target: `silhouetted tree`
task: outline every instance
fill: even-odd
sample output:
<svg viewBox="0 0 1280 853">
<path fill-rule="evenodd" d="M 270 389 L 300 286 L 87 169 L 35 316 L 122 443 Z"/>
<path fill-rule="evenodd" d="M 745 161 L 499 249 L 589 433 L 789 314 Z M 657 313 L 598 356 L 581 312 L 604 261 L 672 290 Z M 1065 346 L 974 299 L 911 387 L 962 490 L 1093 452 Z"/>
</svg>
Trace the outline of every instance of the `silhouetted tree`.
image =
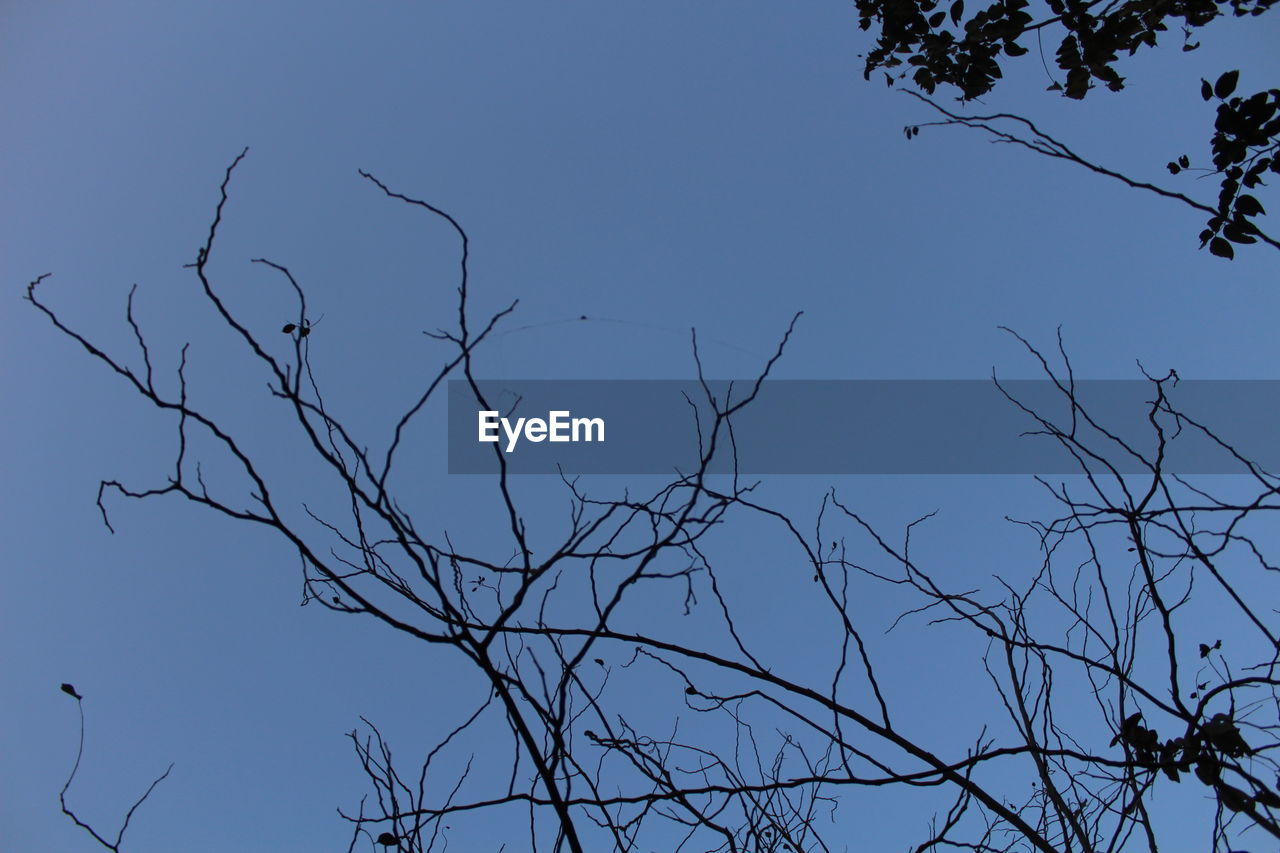
<svg viewBox="0 0 1280 853">
<path fill-rule="evenodd" d="M 294 505 L 229 421 L 188 395 L 184 346 L 173 386 L 161 383 L 130 292 L 125 313 L 144 369 L 101 347 L 54 309 L 40 277 L 27 288 L 30 301 L 53 325 L 177 423 L 178 448 L 171 477 L 152 488 L 105 480 L 97 496 L 105 521 L 109 497 L 179 496 L 236 520 L 265 525 L 295 548 L 304 568 L 304 599 L 342 614 L 362 614 L 421 642 L 450 648 L 485 679 L 471 711 L 422 759 L 399 762 L 381 731 L 369 720 L 349 735 L 372 793 L 349 813 L 352 849 L 443 850 L 451 821 L 479 812 L 527 816 L 527 826 L 511 834 L 512 848 L 562 850 L 818 851 L 857 845 L 836 805 L 857 803 L 860 791 L 888 788 L 918 797 L 920 851 L 953 846 L 977 851 L 1171 849 L 1197 823 L 1223 852 L 1241 838 L 1280 839 L 1275 751 L 1280 717 L 1274 566 L 1261 527 L 1279 507 L 1277 478 L 1220 442 L 1241 476 L 1223 496 L 1166 470 L 1167 450 L 1185 434 L 1214 435 L 1170 402 L 1177 376 L 1150 377 L 1150 447 L 1124 440 L 1095 420 L 1078 394 L 1064 349 L 1058 367 L 1024 342 L 1071 409 L 1065 424 L 1026 408 L 1035 430 L 1071 453 L 1082 475 L 1071 484 L 1041 481 L 1063 511 L 1051 521 L 1017 521 L 1036 534 L 1041 549 L 1030 570 L 998 570 L 993 587 L 953 589 L 910 549 L 926 519 L 910 524 L 897 545 L 834 490 L 822 498 L 815 518 L 799 522 L 753 498 L 753 484 L 709 474 L 713 461 L 733 456 L 730 426 L 782 355 L 791 327 L 750 386 L 733 401 L 707 397 L 715 416 L 699 430 L 700 464 L 642 495 L 596 496 L 572 479 L 562 483 L 573 510 L 558 530 L 533 530 L 500 451 L 493 485 L 499 509 L 483 551 L 467 551 L 422 530 L 389 483 L 410 424 L 453 376 L 467 381 L 481 408 L 493 409 L 473 375 L 473 356 L 515 305 L 479 321 L 471 314 L 468 233 L 448 212 L 361 173 L 381 193 L 446 225 L 460 241 L 457 325 L 433 334 L 450 352 L 390 430 L 385 452 L 376 454 L 326 406 L 310 356 L 322 345 L 302 284 L 281 263 L 257 259 L 297 300 L 282 349 L 279 318 L 240 316 L 222 296 L 209 269 L 240 154 L 226 172 L 212 224 L 192 266 L 201 296 L 266 377 L 316 464 L 338 488 L 345 516 Z M 876 596 L 904 603 L 892 630 L 940 632 L 931 657 L 976 639 L 972 692 L 936 697 L 923 709 L 880 673 L 910 664 L 870 640 L 853 604 Z M 711 543 L 714 530 L 771 529 L 791 548 L 791 561 L 726 578 Z M 803 622 L 750 630 L 730 589 L 768 571 L 768 596 L 804 600 Z M 448 751 L 509 756 L 502 776 L 441 758 Z M 815 652 L 809 660 L 779 660 L 773 638 L 801 631 Z M 1199 791 L 1173 820 L 1160 797 L 1176 788 Z M 240 477 L 207 478 L 213 447 Z M 693 642 L 673 613 L 689 613 L 701 628 Z M 963 710 L 985 721 L 966 734 L 955 727 Z M 1220 642 L 1223 619 L 1233 622 L 1230 643 Z"/>
<path fill-rule="evenodd" d="M 1123 56 L 1156 46 L 1162 33 L 1179 32 L 1182 52 L 1200 48 L 1201 29 L 1223 16 L 1257 17 L 1271 8 L 1274 0 L 1182 0 L 1121 0 L 1104 4 L 1095 0 L 1048 0 L 1034 5 L 1027 0 L 1001 0 L 967 9 L 964 0 L 856 0 L 860 27 L 876 36 L 875 47 L 864 56 L 864 77 L 881 70 L 888 84 L 911 86 L 948 118 L 940 123 L 980 127 L 1003 141 L 1016 142 L 1040 153 L 1088 166 L 1093 171 L 1119 178 L 1115 172 L 1085 162 L 1024 118 L 1003 113 L 963 118 L 939 107 L 931 98 L 940 88 L 957 91 L 960 101 L 972 101 L 994 90 L 1015 59 L 1036 51 L 1034 75 L 1042 67 L 1050 79 L 1048 90 L 1079 101 L 1100 85 L 1115 93 L 1125 88 L 1119 69 Z M 1186 171 L 1219 176 L 1219 192 L 1215 203 L 1194 202 L 1182 193 L 1156 189 L 1149 182 L 1124 181 L 1184 201 L 1209 214 L 1199 242 L 1220 258 L 1234 258 L 1233 244 L 1264 242 L 1279 249 L 1280 244 L 1262 232 L 1255 219 L 1266 212 L 1256 195 L 1268 176 L 1280 173 L 1280 88 L 1266 88 L 1247 95 L 1236 94 L 1240 70 L 1226 69 L 1214 79 L 1194 83 L 1203 101 L 1217 103 L 1207 167 L 1184 154 L 1166 164 L 1171 175 Z M 1050 72 L 1044 53 L 1051 48 L 1056 72 Z M 919 132 L 920 124 L 906 128 L 908 139 Z"/>
<path fill-rule="evenodd" d="M 67 795 L 78 771 L 83 757 L 85 740 L 85 722 L 83 698 L 70 683 L 62 683 L 61 690 L 76 699 L 80 722 L 78 747 L 75 762 L 59 794 L 59 799 L 62 812 L 77 826 L 84 830 L 103 847 L 116 853 L 120 853 L 125 835 L 134 815 L 140 806 L 148 799 L 159 783 L 166 779 L 172 770 L 172 763 L 165 771 L 152 781 L 143 793 L 127 811 L 113 840 L 102 834 L 86 821 L 68 804 Z"/>
</svg>

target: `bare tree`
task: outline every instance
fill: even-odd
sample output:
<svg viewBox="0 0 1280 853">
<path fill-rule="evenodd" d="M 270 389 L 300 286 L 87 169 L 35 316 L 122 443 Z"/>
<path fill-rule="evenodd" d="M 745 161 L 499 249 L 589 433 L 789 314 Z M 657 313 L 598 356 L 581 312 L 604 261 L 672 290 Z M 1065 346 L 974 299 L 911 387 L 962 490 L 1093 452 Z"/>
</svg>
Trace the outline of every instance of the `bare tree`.
<svg viewBox="0 0 1280 853">
<path fill-rule="evenodd" d="M 500 450 L 493 485 L 499 509 L 485 551 L 457 549 L 447 535 L 429 533 L 391 488 L 410 426 L 451 377 L 466 380 L 481 408 L 494 409 L 473 372 L 473 356 L 516 305 L 477 320 L 470 305 L 468 233 L 448 212 L 360 173 L 376 190 L 448 227 L 460 241 L 456 321 L 431 334 L 449 350 L 440 367 L 389 429 L 384 451 L 376 453 L 328 408 L 311 360 L 316 324 L 303 286 L 283 263 L 255 258 L 296 300 L 296 315 L 281 327 L 233 311 L 209 270 L 239 155 L 226 171 L 213 221 L 191 267 L 202 297 L 255 363 L 345 509 L 341 514 L 290 501 L 241 433 L 187 389 L 185 346 L 173 378 L 161 376 L 130 292 L 124 315 L 137 345 L 133 357 L 109 353 L 46 300 L 44 275 L 28 287 L 28 299 L 51 323 L 176 423 L 177 451 L 168 481 L 150 487 L 106 480 L 97 495 L 105 522 L 113 499 L 176 495 L 235 520 L 266 526 L 297 550 L 305 599 L 340 614 L 365 616 L 418 641 L 451 649 L 483 677 L 486 688 L 429 753 L 406 762 L 393 755 L 391 739 L 369 720 L 349 735 L 371 794 L 342 813 L 352 827 L 349 849 L 440 850 L 451 823 L 477 813 L 524 817 L 504 849 L 812 851 L 852 848 L 847 806 L 876 791 L 902 791 L 921 816 L 915 849 L 1081 851 L 1154 850 L 1198 819 L 1213 850 L 1230 850 L 1240 838 L 1280 838 L 1274 738 L 1280 729 L 1273 567 L 1262 523 L 1278 508 L 1276 478 L 1221 441 L 1241 476 L 1219 497 L 1166 469 L 1166 450 L 1184 434 L 1214 434 L 1170 402 L 1177 376 L 1151 377 L 1150 447 L 1140 447 L 1095 421 L 1081 399 L 1062 344 L 1058 367 L 1026 343 L 1070 408 L 1066 424 L 1026 409 L 1034 429 L 1072 454 L 1082 478 L 1043 485 L 1063 509 L 1059 518 L 1013 522 L 1034 532 L 1041 548 L 1032 571 L 996 571 L 990 589 L 951 589 L 912 554 L 911 540 L 928 532 L 924 517 L 890 538 L 834 490 L 822 497 L 814 519 L 802 523 L 756 499 L 754 482 L 711 474 L 712 462 L 734 457 L 732 420 L 755 400 L 795 328 L 794 319 L 751 385 L 725 400 L 702 383 L 713 418 L 698 425 L 699 466 L 643 493 L 601 498 L 575 479 L 561 478 L 570 513 L 557 529 L 533 529 Z M 816 652 L 812 661 L 777 660 L 769 634 L 743 618 L 713 541 L 720 530 L 771 529 L 793 556 L 773 571 L 772 596 L 802 596 L 812 604 L 804 623 L 775 629 L 806 632 Z M 937 648 L 973 649 L 974 691 L 914 707 L 882 672 L 896 662 L 853 606 L 868 595 L 905 603 L 892 631 L 937 633 Z M 963 712 L 984 721 L 966 734 L 922 722 Z M 1234 619 L 1231 642 L 1222 644 L 1210 619 Z M 211 461 L 236 476 L 207 477 Z"/>
<path fill-rule="evenodd" d="M 79 739 L 75 762 L 59 794 L 61 812 L 102 846 L 117 853 L 121 850 L 124 838 L 134 815 L 160 783 L 166 779 L 172 770 L 172 764 L 161 774 L 152 781 L 142 794 L 131 806 L 126 813 L 113 839 L 101 833 L 80 816 L 68 803 L 67 794 L 73 783 L 83 758 L 85 739 L 85 718 L 82 697 L 72 684 L 64 683 L 59 688 L 76 701 L 80 720 Z"/>
</svg>

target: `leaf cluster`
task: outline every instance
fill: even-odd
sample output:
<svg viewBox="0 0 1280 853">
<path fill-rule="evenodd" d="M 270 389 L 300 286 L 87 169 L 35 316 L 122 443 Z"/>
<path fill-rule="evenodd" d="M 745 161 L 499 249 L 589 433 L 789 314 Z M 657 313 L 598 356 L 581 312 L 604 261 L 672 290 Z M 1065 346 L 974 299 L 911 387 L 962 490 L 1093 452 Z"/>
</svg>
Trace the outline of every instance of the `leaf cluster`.
<svg viewBox="0 0 1280 853">
<path fill-rule="evenodd" d="M 1215 97 L 1219 102 L 1211 144 L 1213 172 L 1222 176 L 1216 214 L 1210 218 L 1200 237 L 1202 247 L 1207 243 L 1212 254 L 1230 259 L 1235 255 L 1231 243 L 1256 244 L 1259 230 L 1253 219 L 1267 212 L 1253 194 L 1244 191 L 1266 185 L 1263 176 L 1268 173 L 1280 174 L 1280 91 L 1275 88 L 1258 92 L 1246 97 L 1232 96 L 1238 81 L 1238 71 L 1225 72 L 1211 87 L 1207 80 L 1201 80 L 1201 95 L 1206 102 Z M 1170 163 L 1168 167 L 1173 175 L 1190 165 L 1185 155 L 1176 163 Z"/>
<path fill-rule="evenodd" d="M 1073 99 L 1083 99 L 1097 83 L 1117 92 L 1125 86 L 1117 67 L 1122 55 L 1133 55 L 1143 47 L 1156 47 L 1160 34 L 1177 27 L 1183 34 L 1183 51 L 1195 50 L 1201 43 L 1191 41 L 1191 32 L 1222 16 L 1256 16 L 1268 10 L 1276 0 L 1132 0 L 1104 5 L 1096 0 L 1047 0 L 1043 18 L 1034 19 L 1028 0 L 998 0 L 966 17 L 964 0 L 956 0 L 944 11 L 935 0 L 856 0 L 861 30 L 876 30 L 876 46 L 864 56 L 864 78 L 879 69 L 889 72 L 905 64 L 916 69 L 910 78 L 922 90 L 931 95 L 939 85 L 955 86 L 966 101 L 989 93 L 1003 76 L 1001 56 L 1020 57 L 1041 44 L 1041 31 L 1051 26 L 1061 30 L 1054 60 L 1065 76 L 1065 84 L 1056 81 L 1049 88 Z"/>
</svg>

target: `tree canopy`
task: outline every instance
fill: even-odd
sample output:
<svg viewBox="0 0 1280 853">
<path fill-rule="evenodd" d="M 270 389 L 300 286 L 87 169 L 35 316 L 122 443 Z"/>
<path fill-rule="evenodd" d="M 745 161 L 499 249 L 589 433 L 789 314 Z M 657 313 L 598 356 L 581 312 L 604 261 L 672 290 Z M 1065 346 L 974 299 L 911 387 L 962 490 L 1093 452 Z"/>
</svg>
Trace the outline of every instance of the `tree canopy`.
<svg viewBox="0 0 1280 853">
<path fill-rule="evenodd" d="M 1182 52 L 1199 48 L 1200 30 L 1222 16 L 1257 17 L 1271 8 L 1275 0 L 1186 1 L 1132 0 L 1111 3 L 1050 1 L 1035 7 L 1027 0 L 1002 0 L 967 13 L 964 0 L 955 0 L 949 7 L 934 0 L 856 0 L 860 28 L 875 31 L 875 48 L 865 54 L 864 78 L 882 70 L 889 85 L 902 81 L 931 96 L 941 87 L 955 90 L 962 101 L 974 101 L 995 90 L 1011 61 L 1037 51 L 1043 63 L 1050 48 L 1057 74 L 1042 66 L 1051 79 L 1048 90 L 1079 101 L 1100 87 L 1118 93 L 1126 84 L 1120 72 L 1125 57 L 1158 45 L 1161 35 L 1179 32 Z M 1198 81 L 1201 99 L 1217 103 L 1210 143 L 1211 155 L 1207 167 L 1184 154 L 1166 165 L 1172 175 L 1187 171 L 1220 176 L 1219 194 L 1199 239 L 1215 256 L 1234 258 L 1233 244 L 1253 244 L 1263 235 L 1254 219 L 1266 213 L 1256 194 L 1268 174 L 1280 174 L 1280 88 L 1269 88 L 1238 95 L 1239 69 L 1225 69 L 1213 80 Z"/>
</svg>

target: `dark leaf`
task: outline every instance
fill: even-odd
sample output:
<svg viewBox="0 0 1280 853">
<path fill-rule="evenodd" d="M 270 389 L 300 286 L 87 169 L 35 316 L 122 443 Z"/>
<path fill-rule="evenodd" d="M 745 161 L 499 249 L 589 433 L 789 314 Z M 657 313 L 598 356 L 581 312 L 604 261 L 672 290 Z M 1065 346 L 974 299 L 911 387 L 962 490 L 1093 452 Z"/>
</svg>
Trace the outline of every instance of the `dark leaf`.
<svg viewBox="0 0 1280 853">
<path fill-rule="evenodd" d="M 1210 646 L 1204 643 L 1200 643 L 1199 648 L 1200 658 L 1206 658 L 1209 654 L 1211 650 Z"/>
<path fill-rule="evenodd" d="M 1209 247 L 1211 254 L 1227 259 L 1234 259 L 1234 251 L 1229 242 L 1221 237 L 1214 237 L 1210 242 Z"/>
<path fill-rule="evenodd" d="M 1067 97 L 1074 99 L 1083 99 L 1086 95 L 1089 88 L 1089 82 L 1090 76 L 1088 71 L 1081 67 L 1074 67 L 1068 72 L 1065 93 Z"/>
<path fill-rule="evenodd" d="M 946 12 L 940 11 L 932 15 L 928 20 L 929 26 L 932 28 L 936 28 L 944 22 L 946 18 Z"/>
<path fill-rule="evenodd" d="M 296 325 L 291 323 L 284 325 L 281 331 L 286 334 L 289 334 L 296 330 Z"/>
<path fill-rule="evenodd" d="M 1201 91 L 1202 99 L 1208 101 L 1213 95 L 1213 89 L 1207 80 L 1202 79 Z"/>
<path fill-rule="evenodd" d="M 1265 210 L 1258 200 L 1250 194 L 1242 194 L 1236 200 L 1236 210 L 1240 213 L 1246 216 L 1255 216 L 1265 214 Z"/>
<path fill-rule="evenodd" d="M 376 841 L 379 845 L 389 847 L 398 845 L 398 837 L 389 832 L 383 832 L 378 837 Z"/>
<path fill-rule="evenodd" d="M 1249 235 L 1245 230 L 1235 223 L 1229 223 L 1223 229 L 1223 235 L 1232 242 L 1240 244 L 1252 244 L 1258 242 L 1255 238 Z"/>
<path fill-rule="evenodd" d="M 950 8 L 950 16 L 954 24 L 958 25 L 963 15 L 964 7 L 963 0 L 957 0 Z"/>
<path fill-rule="evenodd" d="M 1217 779 L 1220 772 L 1217 764 L 1211 759 L 1201 759 L 1196 765 L 1194 772 L 1198 779 L 1203 783 L 1207 785 L 1212 785 Z"/>
<path fill-rule="evenodd" d="M 311 327 L 303 327 L 299 332 L 299 336 L 303 338 L 307 337 L 311 332 Z"/>
<path fill-rule="evenodd" d="M 1181 171 L 1181 167 L 1176 163 L 1171 161 L 1167 164 L 1167 168 L 1171 174 L 1176 175 Z"/>
<path fill-rule="evenodd" d="M 686 695 L 696 695 L 697 691 L 693 686 L 688 686 L 685 691 Z"/>
<path fill-rule="evenodd" d="M 1142 728 L 1139 723 L 1142 718 L 1142 712 L 1136 712 L 1128 717 L 1121 723 L 1118 734 L 1111 740 L 1111 745 L 1114 746 L 1122 739 L 1129 743 L 1133 743 L 1137 734 Z"/>
<path fill-rule="evenodd" d="M 1223 99 L 1227 97 L 1235 90 L 1238 80 L 1239 74 L 1239 70 L 1232 70 L 1224 73 L 1219 77 L 1214 86 L 1213 92 L 1218 98 Z"/>
<path fill-rule="evenodd" d="M 1234 722 L 1226 714 L 1220 713 L 1214 715 L 1202 728 L 1203 733 L 1213 746 L 1229 756 L 1236 757 L 1251 754 L 1252 750 L 1244 740 Z"/>
<path fill-rule="evenodd" d="M 1028 53 L 1028 49 L 1012 42 L 1007 42 L 1004 47 L 1005 53 L 1010 56 L 1016 57 L 1024 55 Z"/>
<path fill-rule="evenodd" d="M 1239 812 L 1247 811 L 1250 807 L 1251 801 L 1249 797 L 1241 791 L 1229 785 L 1223 784 L 1219 788 L 1219 797 L 1223 806 L 1232 811 Z"/>
<path fill-rule="evenodd" d="M 76 692 L 75 688 L 70 683 L 62 683 L 60 687 L 62 691 L 78 700 L 82 699 L 82 696 Z"/>
<path fill-rule="evenodd" d="M 1188 156 L 1184 154 L 1179 157 L 1177 163 L 1183 168 L 1188 168 L 1190 163 Z"/>
</svg>

